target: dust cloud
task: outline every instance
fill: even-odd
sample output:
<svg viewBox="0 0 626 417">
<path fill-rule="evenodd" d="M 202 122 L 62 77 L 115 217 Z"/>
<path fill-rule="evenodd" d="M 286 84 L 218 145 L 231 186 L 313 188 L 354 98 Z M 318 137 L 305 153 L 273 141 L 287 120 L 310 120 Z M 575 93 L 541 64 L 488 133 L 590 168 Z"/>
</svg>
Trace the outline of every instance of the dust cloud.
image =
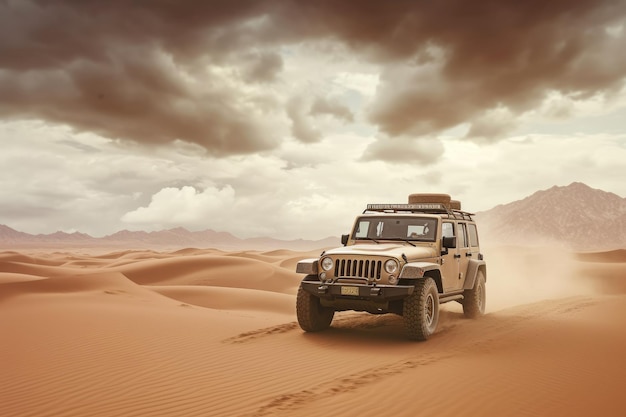
<svg viewBox="0 0 626 417">
<path fill-rule="evenodd" d="M 492 312 L 515 306 L 551 299 L 556 299 L 576 296 L 597 294 L 597 288 L 591 280 L 584 280 L 581 275 L 579 265 L 573 253 L 564 248 L 552 247 L 532 247 L 500 246 L 484 249 L 483 251 L 487 265 L 487 312 Z"/>
</svg>

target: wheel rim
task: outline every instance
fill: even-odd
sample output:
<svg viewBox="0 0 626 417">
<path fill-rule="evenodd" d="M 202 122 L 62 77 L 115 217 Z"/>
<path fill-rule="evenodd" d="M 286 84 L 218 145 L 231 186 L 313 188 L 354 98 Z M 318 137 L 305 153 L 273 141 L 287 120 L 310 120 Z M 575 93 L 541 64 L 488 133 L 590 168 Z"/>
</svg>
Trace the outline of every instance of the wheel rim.
<svg viewBox="0 0 626 417">
<path fill-rule="evenodd" d="M 433 323 L 435 314 L 435 303 L 432 294 L 428 294 L 425 301 L 425 320 L 428 327 L 431 327 Z"/>
</svg>

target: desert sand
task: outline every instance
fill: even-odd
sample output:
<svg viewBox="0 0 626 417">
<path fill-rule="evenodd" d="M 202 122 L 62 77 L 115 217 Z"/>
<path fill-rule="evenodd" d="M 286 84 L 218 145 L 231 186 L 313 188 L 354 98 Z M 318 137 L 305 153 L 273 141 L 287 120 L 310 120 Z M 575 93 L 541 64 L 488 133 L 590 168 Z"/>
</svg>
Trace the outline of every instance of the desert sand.
<svg viewBox="0 0 626 417">
<path fill-rule="evenodd" d="M 172 252 L 140 251 L 21 250 L 0 252 L 0 416 L 427 416 L 624 416 L 626 405 L 623 384 L 626 379 L 626 251 L 576 255 L 552 248 L 506 248 L 485 249 L 487 264 L 488 314 L 477 320 L 464 319 L 458 303 L 445 304 L 437 333 L 428 342 L 412 342 L 404 339 L 401 317 L 350 312 L 338 313 L 329 332 L 304 334 L 295 321 L 295 294 L 301 277 L 294 273 L 297 260 L 319 254 L 285 250 L 228 252 L 211 249 L 186 249 Z"/>
</svg>

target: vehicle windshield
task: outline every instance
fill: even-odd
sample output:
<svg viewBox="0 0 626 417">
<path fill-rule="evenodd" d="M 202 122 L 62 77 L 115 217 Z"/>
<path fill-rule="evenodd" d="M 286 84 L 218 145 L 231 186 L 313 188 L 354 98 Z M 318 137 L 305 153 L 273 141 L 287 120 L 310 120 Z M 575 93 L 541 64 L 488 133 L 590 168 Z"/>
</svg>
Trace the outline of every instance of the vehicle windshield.
<svg viewBox="0 0 626 417">
<path fill-rule="evenodd" d="M 433 218 L 418 217 L 382 216 L 380 217 L 362 217 L 357 220 L 355 229 L 351 238 L 365 240 L 388 240 L 421 241 L 435 241 L 437 226 L 437 220 Z"/>
</svg>

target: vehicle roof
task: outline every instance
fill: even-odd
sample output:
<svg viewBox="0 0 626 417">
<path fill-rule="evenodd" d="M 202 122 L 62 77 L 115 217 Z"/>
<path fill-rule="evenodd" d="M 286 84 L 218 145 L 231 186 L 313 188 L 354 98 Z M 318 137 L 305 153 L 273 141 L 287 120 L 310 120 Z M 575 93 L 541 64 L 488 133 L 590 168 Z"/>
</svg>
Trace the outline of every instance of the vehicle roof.
<svg viewBox="0 0 626 417">
<path fill-rule="evenodd" d="M 375 216 L 386 215 L 423 216 L 436 218 L 462 220 L 473 222 L 473 213 L 460 210 L 451 209 L 442 204 L 437 203 L 435 204 L 368 204 L 366 209 L 364 210 L 363 215 L 370 215 Z"/>
<path fill-rule="evenodd" d="M 365 212 L 358 216 L 361 217 L 396 217 L 415 217 L 430 218 L 450 220 L 460 220 L 473 223 L 475 221 L 470 217 L 466 217 L 459 215 L 456 216 L 445 213 L 438 214 L 415 212 Z"/>
<path fill-rule="evenodd" d="M 391 216 L 406 217 L 420 217 L 433 218 L 440 219 L 442 215 L 425 213 L 403 212 L 365 212 L 358 217 L 382 217 L 386 216 L 393 217 Z"/>
</svg>

